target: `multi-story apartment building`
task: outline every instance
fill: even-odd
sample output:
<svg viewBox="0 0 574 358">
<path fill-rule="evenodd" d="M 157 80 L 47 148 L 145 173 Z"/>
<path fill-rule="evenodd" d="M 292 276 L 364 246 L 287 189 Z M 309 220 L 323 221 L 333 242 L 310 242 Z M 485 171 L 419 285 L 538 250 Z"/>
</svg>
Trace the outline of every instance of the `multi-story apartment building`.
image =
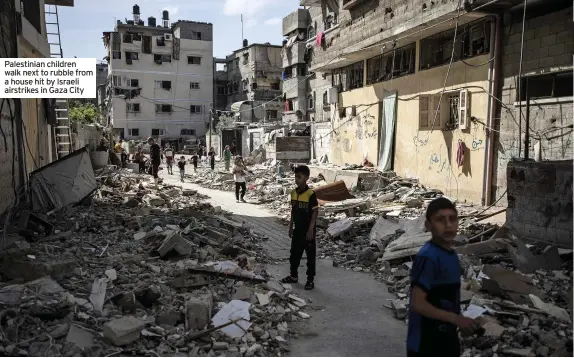
<svg viewBox="0 0 574 358">
<path fill-rule="evenodd" d="M 266 44 L 248 44 L 246 39 L 243 47 L 235 51 L 224 59 L 215 59 L 216 63 L 225 63 L 225 71 L 217 71 L 215 80 L 216 86 L 216 99 L 217 109 L 230 111 L 242 122 L 259 122 L 280 120 L 285 108 L 281 99 L 282 91 L 281 75 L 282 71 L 281 54 L 282 46 Z"/>
<path fill-rule="evenodd" d="M 104 43 L 108 50 L 109 68 L 109 123 L 120 138 L 131 139 L 143 139 L 151 136 L 167 141 L 184 139 L 204 135 L 209 127 L 209 114 L 213 101 L 213 24 L 180 20 L 170 25 L 168 12 L 164 10 L 162 14 L 162 24 L 157 25 L 155 17 L 149 17 L 146 24 L 140 19 L 140 8 L 136 4 L 133 8 L 134 18 L 126 23 L 118 22 L 114 32 L 104 32 Z"/>
<path fill-rule="evenodd" d="M 53 100 L 47 99 L 22 98 L 16 99 L 0 98 L 0 126 L 3 130 L 0 142 L 0 215 L 22 198 L 22 193 L 31 172 L 51 162 L 56 159 L 55 129 L 57 122 Z M 58 42 L 55 46 L 50 45 L 59 41 L 48 35 L 54 32 L 54 26 L 47 26 L 47 22 L 55 24 L 54 15 L 57 6 L 74 7 L 74 0 L 32 0 L 28 1 L 12 0 L 0 0 L 0 23 L 2 27 L 0 34 L 0 58 L 48 58 L 56 51 L 61 54 Z"/>
<path fill-rule="evenodd" d="M 546 0 L 528 2 L 525 16 L 523 0 L 445 0 L 441 1 L 419 0 L 301 0 L 299 9 L 284 19 L 283 31 L 286 36 L 284 68 L 295 65 L 299 69 L 283 84 L 292 111 L 284 115 L 292 120 L 313 120 L 312 145 L 316 158 L 325 153 L 333 164 L 370 162 L 382 171 L 391 169 L 400 175 L 419 178 L 424 185 L 439 189 L 451 197 L 472 202 L 489 204 L 502 195 L 506 187 L 506 165 L 509 159 L 524 156 L 538 145 L 545 159 L 563 159 L 572 155 L 572 142 L 564 139 L 572 125 L 572 60 L 573 48 L 572 5 L 570 1 Z M 525 110 L 526 103 L 537 104 L 529 111 Z M 300 52 L 304 48 L 307 54 L 301 59 Z M 324 104 L 320 112 L 316 104 Z"/>
</svg>

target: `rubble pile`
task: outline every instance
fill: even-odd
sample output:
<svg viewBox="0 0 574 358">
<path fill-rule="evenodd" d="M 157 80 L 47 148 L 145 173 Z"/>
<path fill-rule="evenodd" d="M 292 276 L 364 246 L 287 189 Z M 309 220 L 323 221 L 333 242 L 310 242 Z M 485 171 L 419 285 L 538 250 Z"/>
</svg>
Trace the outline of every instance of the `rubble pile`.
<svg viewBox="0 0 574 358">
<path fill-rule="evenodd" d="M 160 184 L 157 188 L 147 176 L 106 168 L 97 172 L 98 189 L 78 204 L 47 215 L 29 214 L 24 226 L 4 228 L 2 244 L 4 248 L 0 263 L 3 281 L 0 285 L 1 320 L 0 354 L 15 356 L 105 356 L 120 355 L 157 356 L 161 355 L 222 356 L 279 356 L 288 351 L 288 341 L 295 336 L 290 327 L 293 322 L 310 318 L 306 312 L 307 302 L 291 293 L 291 286 L 272 281 L 259 264 L 267 260 L 260 244 L 262 239 L 244 224 L 227 217 L 221 209 L 207 204 L 196 191 Z M 38 222 L 49 223 L 50 230 L 41 230 Z"/>
</svg>

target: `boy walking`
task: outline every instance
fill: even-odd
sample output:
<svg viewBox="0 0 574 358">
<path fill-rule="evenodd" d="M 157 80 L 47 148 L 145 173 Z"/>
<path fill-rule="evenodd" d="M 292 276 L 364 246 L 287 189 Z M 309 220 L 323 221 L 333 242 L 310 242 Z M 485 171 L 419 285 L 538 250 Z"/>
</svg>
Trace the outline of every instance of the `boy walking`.
<svg viewBox="0 0 574 358">
<path fill-rule="evenodd" d="M 180 172 L 180 179 L 182 183 L 184 181 L 185 169 L 186 161 L 184 156 L 181 156 L 177 164 Z"/>
<path fill-rule="evenodd" d="M 168 173 L 169 174 L 173 175 L 173 169 L 174 153 L 173 149 L 167 144 L 165 149 L 164 152 L 164 153 L 166 157 L 166 161 Z"/>
<path fill-rule="evenodd" d="M 306 291 L 314 288 L 314 279 L 316 272 L 316 244 L 315 240 L 316 228 L 316 221 L 318 213 L 318 202 L 315 193 L 306 185 L 310 175 L 310 171 L 307 166 L 303 165 L 295 168 L 295 180 L 298 187 L 291 192 L 291 218 L 289 226 L 289 236 L 292 238 L 290 256 L 290 275 L 281 280 L 282 283 L 298 283 L 298 268 L 300 264 L 303 252 L 306 252 L 307 260 L 307 281 L 304 287 Z"/>
<path fill-rule="evenodd" d="M 197 170 L 198 162 L 198 157 L 197 155 L 193 155 L 192 157 L 192 161 L 194 168 L 194 172 L 198 171 Z"/>
<path fill-rule="evenodd" d="M 461 274 L 457 253 L 452 249 L 458 229 L 458 214 L 454 204 L 446 198 L 439 198 L 432 201 L 427 208 L 425 225 L 427 230 L 431 232 L 432 236 L 431 240 L 424 245 L 415 258 L 411 271 L 411 284 L 409 318 L 407 341 L 407 356 L 446 356 L 457 357 L 461 355 L 457 328 L 466 334 L 472 334 L 478 328 L 474 320 L 463 316 L 460 312 L 460 278 Z"/>
</svg>

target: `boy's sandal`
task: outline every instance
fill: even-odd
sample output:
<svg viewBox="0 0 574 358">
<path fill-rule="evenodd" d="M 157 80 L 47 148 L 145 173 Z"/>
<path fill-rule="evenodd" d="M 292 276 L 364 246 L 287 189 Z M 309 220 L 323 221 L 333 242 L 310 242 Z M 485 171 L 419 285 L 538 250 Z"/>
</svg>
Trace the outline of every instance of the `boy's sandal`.
<svg viewBox="0 0 574 358">
<path fill-rule="evenodd" d="M 289 283 L 287 284 L 293 283 L 297 283 L 298 281 L 298 279 L 296 278 L 290 277 L 292 276 L 288 276 L 279 281 L 281 282 L 279 283 Z"/>
<path fill-rule="evenodd" d="M 305 290 L 312 290 L 314 287 L 314 282 L 312 281 L 307 281 L 304 287 Z"/>
</svg>

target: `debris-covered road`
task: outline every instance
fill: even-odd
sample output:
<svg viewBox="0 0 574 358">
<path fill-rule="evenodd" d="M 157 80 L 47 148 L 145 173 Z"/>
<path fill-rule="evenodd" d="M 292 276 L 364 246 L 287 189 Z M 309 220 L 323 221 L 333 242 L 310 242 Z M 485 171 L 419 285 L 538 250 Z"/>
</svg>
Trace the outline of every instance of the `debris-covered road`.
<svg viewBox="0 0 574 358">
<path fill-rule="evenodd" d="M 383 307 L 383 303 L 395 296 L 388 292 L 386 285 L 375 282 L 367 275 L 334 267 L 330 259 L 319 260 L 317 270 L 317 285 L 314 291 L 303 291 L 302 284 L 293 285 L 297 295 L 310 300 L 308 313 L 312 316 L 310 320 L 291 326 L 299 335 L 296 343 L 291 346 L 290 356 L 405 356 L 406 325 L 402 322 L 394 319 L 392 313 Z M 255 228 L 256 233 L 262 232 L 269 238 L 262 244 L 273 258 L 288 259 L 290 240 L 287 235 L 287 226 L 280 224 L 280 218 L 274 213 L 262 206 L 245 203 L 236 204 L 233 193 L 205 188 L 186 182 L 180 183 L 176 175 L 171 176 L 163 173 L 164 182 L 188 188 L 208 197 L 207 201 L 233 214 L 235 220 L 244 220 Z M 284 276 L 288 269 L 288 261 L 267 265 L 267 271 L 277 278 Z"/>
</svg>

